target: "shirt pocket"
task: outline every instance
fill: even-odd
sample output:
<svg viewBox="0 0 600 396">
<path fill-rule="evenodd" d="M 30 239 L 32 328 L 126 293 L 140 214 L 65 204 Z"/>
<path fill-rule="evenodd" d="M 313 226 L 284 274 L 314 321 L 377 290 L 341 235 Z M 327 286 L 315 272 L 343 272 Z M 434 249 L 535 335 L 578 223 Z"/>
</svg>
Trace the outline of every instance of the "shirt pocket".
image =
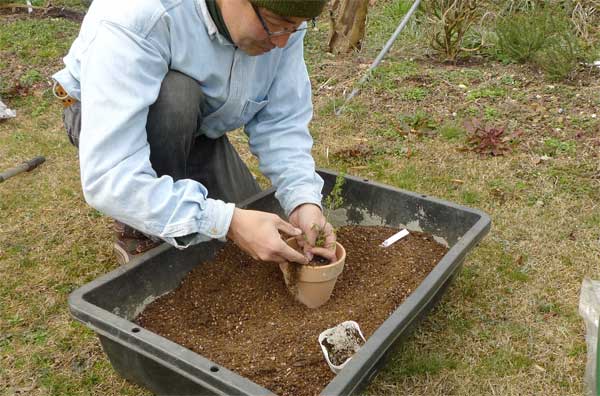
<svg viewBox="0 0 600 396">
<path fill-rule="evenodd" d="M 269 103 L 268 97 L 261 101 L 257 101 L 250 99 L 248 99 L 243 108 L 240 119 L 243 125 L 245 125 L 252 120 L 253 117 L 260 111 Z"/>
</svg>

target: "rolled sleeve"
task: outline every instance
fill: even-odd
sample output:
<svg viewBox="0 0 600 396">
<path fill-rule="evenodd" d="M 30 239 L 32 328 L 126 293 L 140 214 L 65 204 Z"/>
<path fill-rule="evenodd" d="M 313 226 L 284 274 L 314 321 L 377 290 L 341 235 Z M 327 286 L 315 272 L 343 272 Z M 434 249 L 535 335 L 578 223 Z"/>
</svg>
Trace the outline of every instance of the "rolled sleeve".
<svg viewBox="0 0 600 396">
<path fill-rule="evenodd" d="M 186 248 L 192 245 L 212 239 L 216 239 L 225 242 L 227 233 L 232 219 L 235 207 L 234 203 L 226 203 L 219 200 L 207 199 L 204 211 L 206 220 L 198 222 L 198 224 L 183 225 L 180 229 L 184 230 L 191 229 L 205 230 L 201 233 L 193 233 L 177 237 L 162 237 L 166 242 L 180 249 Z M 170 235 L 180 234 L 179 227 L 173 227 L 174 229 L 170 231 L 166 231 L 165 234 Z"/>
</svg>

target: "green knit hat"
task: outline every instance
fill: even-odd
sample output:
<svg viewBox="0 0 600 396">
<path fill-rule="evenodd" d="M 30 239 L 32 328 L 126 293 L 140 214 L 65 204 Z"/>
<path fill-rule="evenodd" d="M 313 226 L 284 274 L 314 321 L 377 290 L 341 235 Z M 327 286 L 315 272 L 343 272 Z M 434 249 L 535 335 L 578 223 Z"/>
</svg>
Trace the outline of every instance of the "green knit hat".
<svg viewBox="0 0 600 396">
<path fill-rule="evenodd" d="M 250 0 L 251 3 L 256 6 L 265 8 L 281 16 L 286 17 L 313 18 L 317 17 L 321 12 L 328 0 Z"/>
</svg>

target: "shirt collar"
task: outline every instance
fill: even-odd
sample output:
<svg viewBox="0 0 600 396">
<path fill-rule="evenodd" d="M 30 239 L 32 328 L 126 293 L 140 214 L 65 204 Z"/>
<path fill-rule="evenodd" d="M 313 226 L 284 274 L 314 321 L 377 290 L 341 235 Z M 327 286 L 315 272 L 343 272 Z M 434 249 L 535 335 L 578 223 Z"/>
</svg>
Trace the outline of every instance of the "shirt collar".
<svg viewBox="0 0 600 396">
<path fill-rule="evenodd" d="M 196 8 L 199 15 L 203 20 L 209 36 L 211 40 L 216 37 L 219 42 L 224 45 L 228 45 L 233 46 L 229 41 L 218 32 L 218 29 L 208 10 L 205 0 L 196 0 Z"/>
</svg>

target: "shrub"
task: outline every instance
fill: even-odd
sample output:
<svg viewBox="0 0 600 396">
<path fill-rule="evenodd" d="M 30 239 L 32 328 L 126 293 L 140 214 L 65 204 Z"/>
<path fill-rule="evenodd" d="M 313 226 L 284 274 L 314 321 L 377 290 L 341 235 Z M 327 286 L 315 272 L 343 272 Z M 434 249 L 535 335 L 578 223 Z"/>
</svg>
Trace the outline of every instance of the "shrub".
<svg viewBox="0 0 600 396">
<path fill-rule="evenodd" d="M 459 54 L 477 49 L 471 46 L 465 48 L 464 41 L 467 33 L 479 18 L 478 3 L 479 0 L 425 0 L 423 4 L 427 21 L 430 26 L 430 45 L 432 49 L 443 56 L 446 61 L 455 61 Z"/>
<path fill-rule="evenodd" d="M 541 11 L 534 11 L 530 12 L 514 14 L 503 17 L 497 22 L 496 30 L 497 38 L 497 47 L 502 60 L 509 60 L 519 63 L 523 63 L 531 60 L 536 52 L 541 49 L 545 42 L 548 34 L 552 31 L 552 19 L 549 13 Z"/>
<path fill-rule="evenodd" d="M 538 67 L 544 71 L 548 79 L 556 81 L 568 79 L 577 66 L 578 62 L 578 56 L 579 50 L 576 38 L 570 31 L 563 34 L 555 35 L 549 38 L 543 48 L 538 51 L 535 55 L 533 61 Z"/>
<path fill-rule="evenodd" d="M 507 15 L 499 19 L 496 26 L 497 46 L 497 56 L 500 60 L 521 63 L 529 62 L 544 71 L 549 80 L 560 80 L 568 78 L 577 66 L 581 51 L 578 40 L 573 29 L 573 25 L 570 19 L 563 10 L 550 7 L 538 7 L 530 10 Z"/>
</svg>

